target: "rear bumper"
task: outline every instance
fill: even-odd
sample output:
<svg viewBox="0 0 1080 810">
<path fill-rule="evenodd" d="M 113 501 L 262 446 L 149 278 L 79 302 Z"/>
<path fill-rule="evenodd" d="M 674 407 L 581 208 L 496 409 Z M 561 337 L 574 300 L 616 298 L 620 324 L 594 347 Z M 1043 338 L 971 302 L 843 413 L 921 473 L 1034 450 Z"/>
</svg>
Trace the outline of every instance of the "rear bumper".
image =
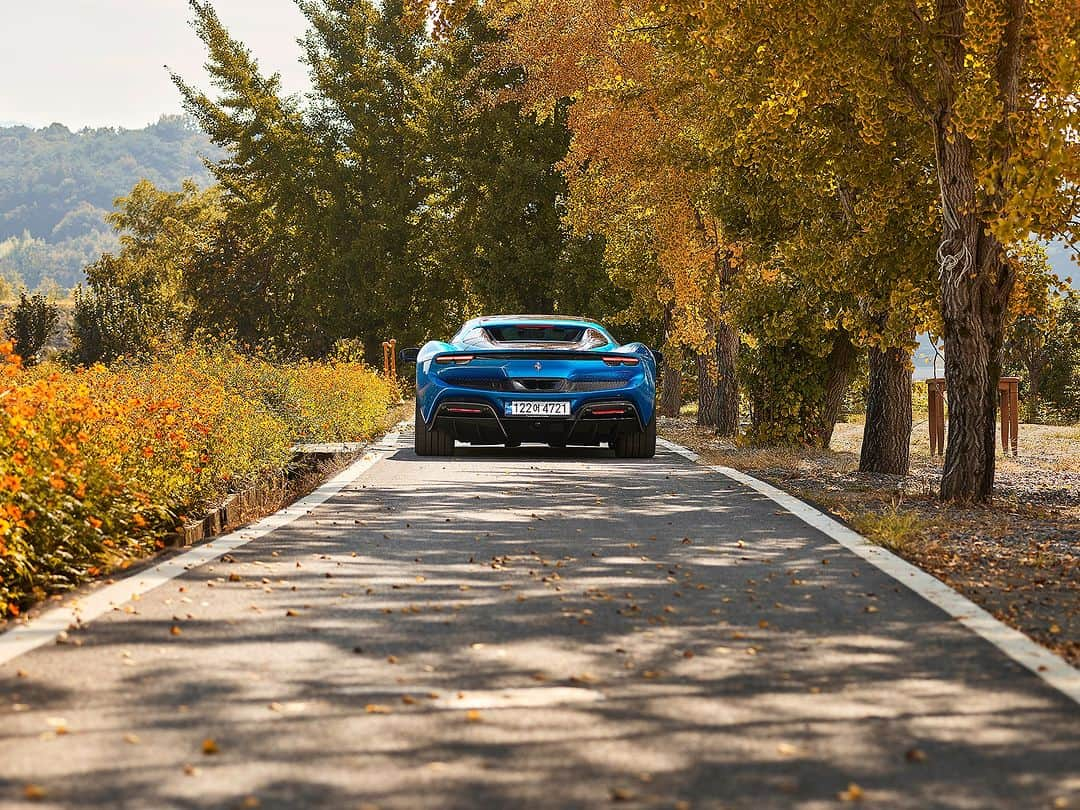
<svg viewBox="0 0 1080 810">
<path fill-rule="evenodd" d="M 470 444 L 489 445 L 522 442 L 595 446 L 611 441 L 622 432 L 636 432 L 644 428 L 641 412 L 636 404 L 628 398 L 610 397 L 580 403 L 569 417 L 510 417 L 500 411 L 500 404 L 479 397 L 450 395 L 441 399 L 426 422 L 428 427 L 448 431 L 456 441 Z"/>
</svg>

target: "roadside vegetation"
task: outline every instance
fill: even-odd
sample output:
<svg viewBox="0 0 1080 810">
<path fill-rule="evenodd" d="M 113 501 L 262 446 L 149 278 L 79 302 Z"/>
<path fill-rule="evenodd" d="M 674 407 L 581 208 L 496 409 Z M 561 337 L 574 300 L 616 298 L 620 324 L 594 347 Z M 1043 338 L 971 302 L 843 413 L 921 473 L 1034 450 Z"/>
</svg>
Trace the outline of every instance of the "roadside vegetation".
<svg viewBox="0 0 1080 810">
<path fill-rule="evenodd" d="M 226 349 L 191 349 L 73 369 L 50 361 L 27 367 L 6 343 L 0 352 L 0 617 L 15 615 L 30 602 L 117 567 L 163 546 L 167 536 L 189 518 L 200 517 L 226 495 L 255 485 L 288 469 L 294 441 L 362 441 L 386 427 L 389 407 L 399 398 L 396 382 L 382 377 L 362 363 L 345 360 L 273 362 Z"/>
</svg>

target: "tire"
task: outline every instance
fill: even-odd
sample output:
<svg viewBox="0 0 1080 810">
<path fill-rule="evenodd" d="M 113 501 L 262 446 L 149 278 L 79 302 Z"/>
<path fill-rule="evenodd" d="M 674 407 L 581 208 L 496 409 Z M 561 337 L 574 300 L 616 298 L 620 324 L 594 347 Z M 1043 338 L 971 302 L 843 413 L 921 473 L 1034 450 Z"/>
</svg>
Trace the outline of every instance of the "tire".
<svg viewBox="0 0 1080 810">
<path fill-rule="evenodd" d="M 656 448 L 656 413 L 654 408 L 652 418 L 643 430 L 624 433 L 619 433 L 612 445 L 617 458 L 651 458 L 655 456 Z"/>
<path fill-rule="evenodd" d="M 414 450 L 418 456 L 450 456 L 454 454 L 455 443 L 451 434 L 443 430 L 437 429 L 428 429 L 423 421 L 418 401 L 415 410 Z"/>
</svg>

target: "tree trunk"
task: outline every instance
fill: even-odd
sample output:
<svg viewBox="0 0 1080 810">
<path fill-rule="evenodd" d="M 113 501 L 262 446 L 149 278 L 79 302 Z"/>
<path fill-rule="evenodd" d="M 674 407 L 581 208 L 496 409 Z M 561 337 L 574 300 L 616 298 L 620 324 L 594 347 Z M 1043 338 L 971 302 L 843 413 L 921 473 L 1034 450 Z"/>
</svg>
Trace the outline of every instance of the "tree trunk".
<svg viewBox="0 0 1080 810">
<path fill-rule="evenodd" d="M 679 368 L 665 358 L 664 366 L 661 375 L 659 405 L 659 414 L 667 417 L 676 417 L 680 414 L 682 401 L 681 388 L 682 383 Z"/>
<path fill-rule="evenodd" d="M 739 331 L 722 319 L 717 325 L 716 336 L 717 358 L 717 432 L 723 436 L 733 436 L 738 432 L 740 403 L 737 370 L 736 366 L 740 342 Z"/>
<path fill-rule="evenodd" d="M 857 355 L 855 347 L 846 333 L 841 332 L 836 337 L 828 359 L 828 373 L 825 386 L 825 395 L 822 407 L 819 432 L 822 446 L 828 448 L 843 406 L 843 402 L 852 378 Z"/>
<path fill-rule="evenodd" d="M 682 384 L 680 368 L 681 364 L 680 359 L 669 351 L 665 351 L 663 364 L 660 375 L 658 398 L 658 410 L 660 415 L 668 417 L 678 417 L 681 411 L 682 399 Z M 664 348 L 668 350 L 671 346 L 671 311 L 669 307 L 665 312 L 663 321 L 664 341 Z"/>
<path fill-rule="evenodd" d="M 910 467 L 910 439 L 912 427 L 912 380 L 908 361 L 911 353 L 900 349 L 885 349 L 871 348 L 868 353 L 869 379 L 866 413 L 859 467 L 860 472 L 869 472 L 907 475 Z"/>
<path fill-rule="evenodd" d="M 718 416 L 718 397 L 719 391 L 717 382 L 716 355 L 716 347 L 714 341 L 710 340 L 706 345 L 705 349 L 697 354 L 696 360 L 698 379 L 698 408 L 697 425 L 716 428 Z"/>
<path fill-rule="evenodd" d="M 939 254 L 949 422 L 941 491 L 942 499 L 964 501 L 988 501 L 992 495 L 995 469 L 996 438 L 995 433 L 1005 309 L 1015 276 L 1000 243 L 975 216 L 976 196 L 972 144 L 962 133 L 948 133 L 943 121 L 935 127 L 938 170 L 941 181 L 944 227 Z"/>
<path fill-rule="evenodd" d="M 936 58 L 940 85 L 935 107 L 931 111 L 943 218 L 942 241 L 938 250 L 949 418 L 941 498 L 960 501 L 989 501 L 993 492 L 996 447 L 995 422 L 1001 365 L 1004 313 L 1016 277 L 1000 242 L 987 228 L 987 215 L 977 212 L 1000 209 L 1004 202 L 998 191 L 981 200 L 977 195 L 975 147 L 968 136 L 954 127 L 951 118 L 955 101 L 955 82 L 968 70 L 965 28 L 967 4 L 964 0 L 938 0 L 937 19 L 941 21 L 942 47 Z M 1018 109 L 1022 46 L 1026 0 L 1007 0 L 1002 5 L 1004 21 L 1000 36 L 1000 47 L 993 66 L 998 90 L 995 135 L 978 162 L 1004 166 L 1010 157 L 1015 138 L 1010 118 Z"/>
</svg>

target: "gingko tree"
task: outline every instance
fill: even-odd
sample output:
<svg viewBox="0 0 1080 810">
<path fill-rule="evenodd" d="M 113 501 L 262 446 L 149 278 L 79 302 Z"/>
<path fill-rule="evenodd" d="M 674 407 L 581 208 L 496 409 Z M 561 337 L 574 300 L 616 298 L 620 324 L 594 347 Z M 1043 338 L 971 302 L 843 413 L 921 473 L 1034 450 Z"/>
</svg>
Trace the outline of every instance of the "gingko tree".
<svg viewBox="0 0 1080 810">
<path fill-rule="evenodd" d="M 493 58 L 522 65 L 528 78 L 520 94 L 534 109 L 555 110 L 569 100 L 568 125 L 574 137 L 563 164 L 571 195 L 568 216 L 578 231 L 604 234 L 610 266 L 647 271 L 632 278 L 630 290 L 640 309 L 660 314 L 666 326 L 667 347 L 674 360 L 682 346 L 696 354 L 699 380 L 699 421 L 729 435 L 738 428 L 739 393 L 736 363 L 740 339 L 724 299 L 739 266 L 739 250 L 729 242 L 707 203 L 712 181 L 710 165 L 704 158 L 692 109 L 699 88 L 687 80 L 682 54 L 657 47 L 642 16 L 646 4 L 599 0 L 577 3 L 561 2 L 524 2 L 486 6 L 507 36 Z M 655 265 L 626 261 L 629 245 L 637 245 L 646 233 Z M 462 9 L 453 4 L 441 7 L 440 25 L 450 25 Z M 669 383 L 677 382 L 672 363 L 665 372 Z"/>
<path fill-rule="evenodd" d="M 869 144 L 879 144 L 896 120 L 921 125 L 924 142 L 932 148 L 940 211 L 938 304 L 945 343 L 950 425 L 940 494 L 946 499 L 988 500 L 993 491 L 997 389 L 1006 314 L 1016 277 L 1015 246 L 1030 236 L 1077 238 L 1080 185 L 1080 103 L 1080 18 L 1074 0 L 880 0 L 869 4 L 821 0 L 758 0 L 740 3 L 675 0 L 654 6 L 656 23 L 675 39 L 711 54 L 717 71 L 755 67 L 762 80 L 758 95 L 794 118 L 827 99 L 816 99 L 812 89 L 824 85 L 842 86 L 851 96 L 861 137 Z"/>
</svg>

